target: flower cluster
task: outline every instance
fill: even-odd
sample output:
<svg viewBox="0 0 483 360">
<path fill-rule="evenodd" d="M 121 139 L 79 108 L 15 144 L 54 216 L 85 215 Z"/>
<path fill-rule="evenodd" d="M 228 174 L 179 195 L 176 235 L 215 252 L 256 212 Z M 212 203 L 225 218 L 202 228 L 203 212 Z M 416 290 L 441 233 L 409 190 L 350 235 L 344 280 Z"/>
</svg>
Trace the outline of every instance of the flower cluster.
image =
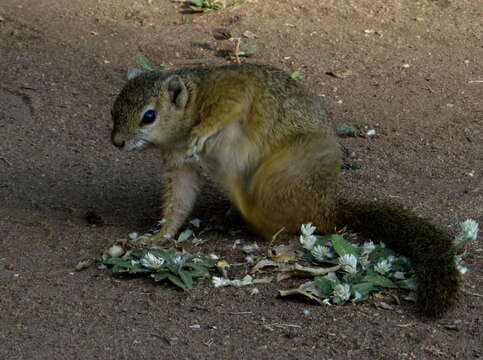
<svg viewBox="0 0 483 360">
<path fill-rule="evenodd" d="M 308 250 L 312 250 L 317 239 L 318 238 L 314 235 L 313 235 L 316 229 L 317 228 L 310 223 L 306 224 L 301 225 L 301 234 L 299 239 L 301 244 L 303 248 Z"/>
<path fill-rule="evenodd" d="M 157 270 L 161 268 L 164 265 L 165 261 L 163 258 L 158 257 L 152 253 L 151 252 L 147 252 L 144 256 L 144 257 L 140 259 L 139 263 L 143 266 L 150 269 Z"/>
</svg>

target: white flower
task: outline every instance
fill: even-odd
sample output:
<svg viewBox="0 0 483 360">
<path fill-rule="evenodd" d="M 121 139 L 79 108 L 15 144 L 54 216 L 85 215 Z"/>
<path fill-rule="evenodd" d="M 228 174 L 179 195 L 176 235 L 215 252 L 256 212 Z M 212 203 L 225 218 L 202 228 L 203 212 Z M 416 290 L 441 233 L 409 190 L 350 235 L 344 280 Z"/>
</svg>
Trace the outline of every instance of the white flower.
<svg viewBox="0 0 483 360">
<path fill-rule="evenodd" d="M 464 262 L 462 256 L 455 256 L 454 260 L 457 269 L 462 275 L 466 274 L 469 270 L 465 265 L 464 267 Z"/>
<path fill-rule="evenodd" d="M 135 241 L 139 236 L 139 234 L 137 232 L 133 232 L 128 235 L 130 239 Z"/>
<path fill-rule="evenodd" d="M 348 284 L 338 284 L 334 286 L 333 295 L 333 300 L 335 304 L 343 303 L 348 300 L 349 300 L 350 296 L 350 285 Z"/>
<path fill-rule="evenodd" d="M 306 224 L 302 224 L 301 227 L 301 231 L 302 235 L 307 236 L 313 235 L 313 234 L 317 228 L 311 224 L 313 223 L 308 223 Z"/>
<path fill-rule="evenodd" d="M 356 302 L 361 300 L 363 299 L 363 295 L 360 292 L 356 291 L 355 290 L 354 297 L 352 300 L 352 302 Z"/>
<path fill-rule="evenodd" d="M 329 248 L 324 246 L 319 245 L 312 248 L 311 253 L 314 257 L 316 260 L 321 262 L 325 260 L 325 258 L 329 255 L 330 251 L 330 249 Z"/>
<path fill-rule="evenodd" d="M 141 265 L 142 265 L 147 268 L 154 269 L 158 269 L 162 267 L 164 263 L 164 259 L 158 257 L 150 252 L 147 252 L 144 256 L 140 261 Z"/>
<path fill-rule="evenodd" d="M 310 250 L 312 249 L 317 239 L 316 236 L 312 235 L 304 236 L 305 235 L 300 235 L 300 242 L 303 248 Z"/>
<path fill-rule="evenodd" d="M 136 266 L 136 265 L 140 264 L 140 261 L 136 260 L 131 260 L 131 264 L 132 266 Z"/>
<path fill-rule="evenodd" d="M 461 223 L 460 224 L 460 232 L 455 236 L 454 243 L 457 248 L 460 248 L 472 241 L 476 240 L 479 230 L 479 226 L 477 222 L 471 219 L 468 219 Z"/>
<path fill-rule="evenodd" d="M 462 265 L 463 264 L 458 264 L 457 266 L 457 270 L 463 275 L 467 273 L 468 272 L 468 268 Z"/>
<path fill-rule="evenodd" d="M 367 255 L 371 253 L 376 247 L 374 243 L 371 241 L 367 242 L 364 242 L 363 246 L 362 247 L 363 251 L 363 255 Z"/>
<path fill-rule="evenodd" d="M 317 239 L 317 237 L 313 234 L 317 228 L 310 223 L 307 224 L 303 224 L 301 227 L 301 231 L 302 235 L 300 235 L 300 242 L 303 248 L 310 250 L 312 249 Z"/>
<path fill-rule="evenodd" d="M 467 219 L 461 224 L 460 225 L 462 232 L 465 232 L 468 238 L 469 238 L 473 241 L 476 240 L 478 233 L 479 227 L 478 223 L 474 220 L 472 219 Z"/>
<path fill-rule="evenodd" d="M 216 261 L 220 259 L 220 258 L 217 254 L 213 253 L 210 253 L 208 256 L 209 259 L 213 261 Z"/>
<path fill-rule="evenodd" d="M 175 255 L 173 259 L 173 263 L 178 266 L 182 266 L 184 264 L 185 260 L 183 256 L 181 255 Z"/>
<path fill-rule="evenodd" d="M 348 273 L 353 274 L 357 273 L 357 257 L 352 254 L 347 254 L 342 256 L 338 259 L 338 263 L 342 266 L 342 269 Z"/>
<path fill-rule="evenodd" d="M 388 257 L 388 258 L 381 260 L 374 266 L 374 270 L 380 274 L 383 275 L 387 274 L 390 270 L 391 272 L 393 257 Z"/>
</svg>

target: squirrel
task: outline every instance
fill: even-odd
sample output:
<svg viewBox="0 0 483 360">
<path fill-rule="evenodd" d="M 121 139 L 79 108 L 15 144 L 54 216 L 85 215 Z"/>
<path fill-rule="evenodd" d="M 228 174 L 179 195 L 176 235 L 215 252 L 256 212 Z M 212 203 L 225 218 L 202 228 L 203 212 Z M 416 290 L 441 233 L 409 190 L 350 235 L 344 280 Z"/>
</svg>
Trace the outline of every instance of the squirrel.
<svg viewBox="0 0 483 360">
<path fill-rule="evenodd" d="M 115 100 L 112 110 L 113 126 L 111 140 L 116 147 L 128 151 L 154 147 L 161 149 L 164 166 L 162 181 L 164 185 L 163 214 L 165 221 L 160 232 L 152 238 L 157 244 L 176 235 L 190 213 L 204 180 L 209 179 L 225 193 L 254 231 L 268 240 L 282 228 L 291 233 L 297 232 L 302 224 L 311 222 L 324 234 L 345 226 L 378 242 L 383 242 L 397 252 L 412 259 L 418 283 L 417 292 L 417 311 L 424 317 L 438 318 L 452 308 L 458 298 L 459 274 L 453 259 L 454 253 L 451 236 L 402 207 L 386 202 L 357 202 L 336 198 L 337 184 L 341 166 L 341 152 L 339 144 L 328 123 L 328 116 L 320 98 L 303 87 L 284 71 L 268 65 L 244 64 L 184 69 L 164 72 L 134 72 Z"/>
</svg>

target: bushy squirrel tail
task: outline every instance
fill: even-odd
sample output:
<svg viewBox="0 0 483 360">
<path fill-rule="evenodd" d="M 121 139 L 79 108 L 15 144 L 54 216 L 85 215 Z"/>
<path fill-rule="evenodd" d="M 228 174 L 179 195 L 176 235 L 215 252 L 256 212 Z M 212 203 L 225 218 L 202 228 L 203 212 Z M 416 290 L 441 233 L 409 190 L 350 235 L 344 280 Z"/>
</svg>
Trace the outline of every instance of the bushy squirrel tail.
<svg viewBox="0 0 483 360">
<path fill-rule="evenodd" d="M 402 255 L 410 258 L 414 264 L 417 281 L 417 307 L 419 316 L 434 318 L 439 317 L 452 308 L 458 298 L 460 277 L 454 259 L 454 250 L 451 236 L 447 233 L 438 229 L 427 221 L 418 217 L 414 213 L 399 206 L 385 202 L 356 202 L 341 200 L 337 208 L 337 226 L 339 227 L 347 225 L 351 230 L 358 232 L 376 242 L 383 242 L 391 249 Z"/>
</svg>

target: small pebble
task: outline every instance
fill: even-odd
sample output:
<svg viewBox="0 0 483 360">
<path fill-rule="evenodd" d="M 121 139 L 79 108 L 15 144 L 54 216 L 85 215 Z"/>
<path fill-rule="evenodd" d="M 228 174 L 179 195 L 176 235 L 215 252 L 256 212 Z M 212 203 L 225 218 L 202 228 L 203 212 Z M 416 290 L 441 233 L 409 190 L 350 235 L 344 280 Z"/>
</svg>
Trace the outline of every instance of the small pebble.
<svg viewBox="0 0 483 360">
<path fill-rule="evenodd" d="M 123 255 L 124 254 L 124 250 L 121 246 L 117 245 L 114 245 L 110 247 L 108 251 L 109 256 L 113 258 L 117 258 Z"/>
</svg>

